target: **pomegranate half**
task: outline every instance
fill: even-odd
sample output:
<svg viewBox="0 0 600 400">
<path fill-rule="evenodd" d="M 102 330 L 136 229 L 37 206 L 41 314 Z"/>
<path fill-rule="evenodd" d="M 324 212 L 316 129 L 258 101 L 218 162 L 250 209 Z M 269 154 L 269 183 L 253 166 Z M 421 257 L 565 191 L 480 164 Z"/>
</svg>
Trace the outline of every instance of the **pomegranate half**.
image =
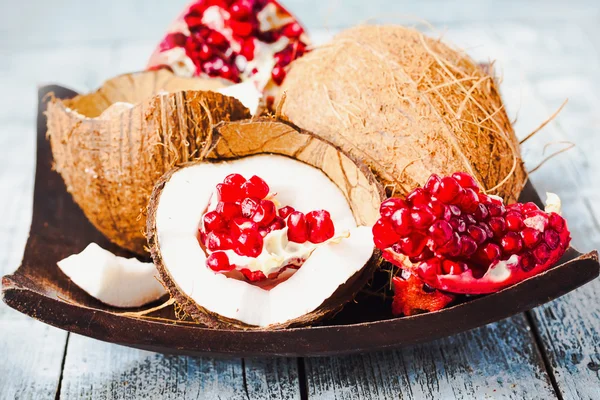
<svg viewBox="0 0 600 400">
<path fill-rule="evenodd" d="M 263 118 L 257 120 L 226 123 L 216 128 L 213 134 L 213 145 L 207 153 L 205 160 L 171 170 L 156 185 L 150 203 L 147 223 L 148 241 L 154 261 L 169 292 L 188 315 L 197 321 L 211 327 L 250 329 L 273 329 L 310 324 L 337 311 L 361 289 L 379 263 L 379 253 L 375 251 L 370 227 L 376 221 L 382 196 L 381 187 L 367 168 L 328 143 L 289 124 Z"/>
</svg>

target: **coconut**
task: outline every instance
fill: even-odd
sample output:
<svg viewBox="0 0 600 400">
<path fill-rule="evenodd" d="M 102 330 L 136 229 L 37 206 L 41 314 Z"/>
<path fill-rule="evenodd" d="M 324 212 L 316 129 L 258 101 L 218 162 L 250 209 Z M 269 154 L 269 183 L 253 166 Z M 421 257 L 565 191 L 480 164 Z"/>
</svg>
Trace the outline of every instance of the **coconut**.
<svg viewBox="0 0 600 400">
<path fill-rule="evenodd" d="M 329 43 L 294 61 L 280 92 L 287 94 L 281 109 L 283 116 L 302 128 L 319 135 L 366 162 L 386 186 L 389 194 L 402 196 L 418 185 L 423 185 L 431 174 L 449 175 L 457 171 L 468 172 L 490 194 L 496 194 L 511 202 L 516 200 L 524 185 L 526 175 L 520 155 L 519 144 L 505 110 L 494 78 L 461 51 L 452 48 L 415 30 L 397 26 L 359 26 L 340 33 Z"/>
<path fill-rule="evenodd" d="M 145 212 L 150 194 L 154 185 L 163 174 L 176 164 L 202 158 L 201 150 L 211 133 L 213 125 L 221 121 L 248 118 L 250 113 L 238 100 L 212 91 L 227 86 L 218 79 L 196 79 L 176 77 L 167 70 L 122 75 L 107 81 L 98 91 L 68 100 L 53 99 L 47 106 L 48 133 L 54 158 L 55 168 L 64 179 L 67 189 L 95 227 L 116 244 L 139 254 L 145 254 Z"/>
<path fill-rule="evenodd" d="M 206 159 L 170 170 L 155 186 L 149 205 L 147 224 L 148 240 L 151 253 L 165 287 L 183 310 L 197 322 L 214 328 L 272 329 L 311 324 L 340 310 L 366 283 L 379 263 L 379 254 L 374 251 L 370 226 L 376 221 L 383 190 L 366 166 L 327 142 L 290 124 L 267 118 L 226 123 L 214 129 L 212 146 L 206 151 Z M 256 285 L 243 279 L 214 272 L 206 264 L 207 255 L 199 243 L 199 230 L 216 184 L 233 172 L 262 176 L 283 203 L 302 208 L 324 208 L 330 211 L 338 237 L 318 245 L 298 270 L 270 287 Z"/>
</svg>

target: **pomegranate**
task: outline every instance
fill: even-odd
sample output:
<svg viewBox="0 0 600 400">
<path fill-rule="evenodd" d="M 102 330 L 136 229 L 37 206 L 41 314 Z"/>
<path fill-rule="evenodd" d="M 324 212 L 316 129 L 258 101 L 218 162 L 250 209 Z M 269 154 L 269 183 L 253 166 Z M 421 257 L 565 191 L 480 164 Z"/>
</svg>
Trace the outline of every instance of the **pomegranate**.
<svg viewBox="0 0 600 400">
<path fill-rule="evenodd" d="M 442 309 L 454 300 L 455 296 L 439 291 L 425 283 L 421 279 L 407 271 L 403 271 L 402 276 L 397 276 L 392 279 L 394 290 L 394 297 L 392 305 L 392 312 L 395 316 L 402 315 L 408 316 L 424 312 L 430 312 Z"/>
<path fill-rule="evenodd" d="M 267 255 L 261 263 L 266 264 L 266 272 L 260 269 L 250 269 L 246 258 L 257 259 L 264 251 L 268 245 L 267 240 L 277 240 L 278 236 L 269 236 L 272 232 L 279 231 L 285 234 L 287 241 L 303 245 L 310 254 L 315 245 L 326 242 L 333 238 L 335 230 L 330 214 L 324 210 L 311 211 L 305 215 L 289 206 L 283 206 L 277 209 L 268 184 L 261 178 L 255 175 L 246 180 L 242 175 L 236 173 L 226 176 L 222 183 L 216 184 L 214 200 L 203 215 L 198 237 L 200 242 L 209 254 L 206 263 L 212 271 L 224 273 L 237 269 L 248 281 L 253 282 L 276 278 L 288 268 L 298 269 L 302 264 L 307 252 L 300 252 L 296 249 L 286 257 L 279 254 L 274 257 Z M 233 258 L 239 261 L 239 266 L 234 262 Z"/>
<path fill-rule="evenodd" d="M 219 77 L 236 83 L 250 79 L 254 80 L 259 89 L 263 89 L 270 81 L 277 85 L 281 84 L 285 78 L 287 65 L 296 58 L 302 56 L 307 50 L 308 38 L 299 22 L 275 0 L 197 0 L 191 4 L 172 26 L 169 32 L 156 48 L 148 64 L 149 69 L 168 67 L 177 75 Z"/>
<path fill-rule="evenodd" d="M 383 202 L 380 209 L 380 218 L 372 229 L 376 246 L 383 251 L 384 258 L 401 268 L 412 272 L 433 288 L 453 293 L 474 294 L 492 293 L 546 270 L 560 259 L 570 243 L 570 234 L 565 220 L 555 211 L 544 212 L 533 203 L 519 203 L 504 205 L 501 198 L 482 193 L 476 181 L 466 173 L 459 172 L 447 177 L 432 175 L 423 187 L 415 189 L 407 195 L 406 200 L 391 198 Z"/>
</svg>

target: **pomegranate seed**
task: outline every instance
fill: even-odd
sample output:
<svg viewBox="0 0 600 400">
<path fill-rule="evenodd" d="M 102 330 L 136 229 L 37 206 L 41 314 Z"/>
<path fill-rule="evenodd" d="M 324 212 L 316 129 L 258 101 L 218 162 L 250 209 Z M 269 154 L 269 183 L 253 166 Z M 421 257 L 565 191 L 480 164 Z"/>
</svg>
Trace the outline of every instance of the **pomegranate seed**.
<svg viewBox="0 0 600 400">
<path fill-rule="evenodd" d="M 200 27 L 203 25 L 202 20 L 202 16 L 200 15 L 192 14 L 190 13 L 184 17 L 184 19 L 190 30 L 192 30 L 196 27 Z"/>
<path fill-rule="evenodd" d="M 227 235 L 223 233 L 209 232 L 206 236 L 206 241 L 205 245 L 209 251 L 223 250 L 228 250 L 233 248 L 233 243 L 231 238 Z"/>
<path fill-rule="evenodd" d="M 380 218 L 375 224 L 372 229 L 375 245 L 380 249 L 385 249 L 391 246 L 398 241 L 400 237 L 395 231 L 390 221 L 386 218 Z"/>
<path fill-rule="evenodd" d="M 255 43 L 254 38 L 247 38 L 243 41 L 240 53 L 243 57 L 245 57 L 247 61 L 250 61 L 254 59 L 255 47 Z"/>
<path fill-rule="evenodd" d="M 483 204 L 479 204 L 477 208 L 474 213 L 475 218 L 478 220 L 482 221 L 486 219 L 488 217 L 489 213 L 487 207 Z"/>
<path fill-rule="evenodd" d="M 227 39 L 222 34 L 214 30 L 209 33 L 207 40 L 207 43 L 211 44 L 218 48 L 223 49 L 221 48 L 227 47 L 228 43 Z"/>
<path fill-rule="evenodd" d="M 264 199 L 268 194 L 270 189 L 266 182 L 258 176 L 255 175 L 250 178 L 243 184 L 242 184 L 241 188 L 245 193 L 247 197 L 254 197 L 260 199 Z"/>
<path fill-rule="evenodd" d="M 243 198 L 243 193 L 239 186 L 235 186 L 230 184 L 221 183 L 216 185 L 217 192 L 219 201 L 228 202 L 234 202 L 238 201 Z"/>
<path fill-rule="evenodd" d="M 240 234 L 244 230 L 258 230 L 259 228 L 257 223 L 247 218 L 241 218 L 239 217 L 234 219 L 229 223 L 229 227 L 232 233 L 232 235 L 236 236 Z"/>
<path fill-rule="evenodd" d="M 423 189 L 422 188 L 418 188 L 414 190 L 407 196 L 406 201 L 413 206 L 418 206 L 425 205 L 429 203 L 431 199 L 430 195 Z"/>
<path fill-rule="evenodd" d="M 207 266 L 212 270 L 216 272 L 225 272 L 233 270 L 236 266 L 230 264 L 228 257 L 225 252 L 219 251 L 213 253 L 209 255 L 206 261 Z"/>
<path fill-rule="evenodd" d="M 208 45 L 204 44 L 203 43 L 200 47 L 199 51 L 197 53 L 199 59 L 203 61 L 207 61 L 213 58 L 214 54 L 212 50 Z"/>
<path fill-rule="evenodd" d="M 300 36 L 302 34 L 303 30 L 300 25 L 296 22 L 293 22 L 283 27 L 282 34 L 290 38 L 296 38 Z"/>
<path fill-rule="evenodd" d="M 550 248 L 544 243 L 543 243 L 539 245 L 533 250 L 533 255 L 537 260 L 539 264 L 543 264 L 544 263 L 549 259 L 550 255 Z"/>
<path fill-rule="evenodd" d="M 483 259 L 485 263 L 490 264 L 496 261 L 500 258 L 501 254 L 501 250 L 499 246 L 493 243 L 488 243 L 481 247 L 478 252 L 479 257 Z"/>
<path fill-rule="evenodd" d="M 521 205 L 521 211 L 523 214 L 527 214 L 535 211 L 539 211 L 540 210 L 538 206 L 534 203 L 533 202 L 529 202 Z"/>
<path fill-rule="evenodd" d="M 452 215 L 456 216 L 460 216 L 462 213 L 459 207 L 455 205 L 449 205 L 447 206 L 450 211 Z"/>
<path fill-rule="evenodd" d="M 263 239 L 257 230 L 248 229 L 241 232 L 239 236 L 236 238 L 235 243 L 234 250 L 236 254 L 243 256 L 253 257 L 254 258 L 259 256 L 262 251 L 263 243 Z"/>
<path fill-rule="evenodd" d="M 469 257 L 474 254 L 477 250 L 477 244 L 470 236 L 462 235 L 460 241 L 461 245 L 461 249 L 460 252 L 463 257 Z"/>
<path fill-rule="evenodd" d="M 489 215 L 493 217 L 497 217 L 503 215 L 505 212 L 505 207 L 502 205 L 492 204 L 490 204 L 486 207 L 488 207 Z"/>
<path fill-rule="evenodd" d="M 451 239 L 453 235 L 453 231 L 451 225 L 446 221 L 440 220 L 442 221 L 436 221 L 429 229 L 431 237 L 436 245 L 440 246 L 445 244 Z"/>
<path fill-rule="evenodd" d="M 404 236 L 408 234 L 412 231 L 412 223 L 411 214 L 409 210 L 405 208 L 402 208 L 393 213 L 391 217 L 391 221 L 394 228 L 396 232 L 400 235 Z"/>
<path fill-rule="evenodd" d="M 536 246 L 540 241 L 541 239 L 541 235 L 539 231 L 535 229 L 531 228 L 525 228 L 520 234 L 526 247 L 528 248 L 532 248 Z"/>
<path fill-rule="evenodd" d="M 386 199 L 381 205 L 380 208 L 380 213 L 382 217 L 389 217 L 397 210 L 401 208 L 406 208 L 407 206 L 405 201 L 399 198 L 394 197 Z"/>
<path fill-rule="evenodd" d="M 259 226 L 264 227 L 270 224 L 276 216 L 276 208 L 273 202 L 269 200 L 261 200 L 259 205 L 255 211 L 252 215 L 251 219 L 259 225 Z"/>
<path fill-rule="evenodd" d="M 528 272 L 534 268 L 536 263 L 534 258 L 531 254 L 527 253 L 526 253 L 522 255 L 521 256 L 520 261 L 521 269 L 526 272 Z"/>
<path fill-rule="evenodd" d="M 329 212 L 322 210 L 312 211 L 306 214 L 306 219 L 309 235 L 309 241 L 315 244 L 321 243 L 333 237 L 335 232 L 333 223 L 330 216 Z"/>
<path fill-rule="evenodd" d="M 411 213 L 411 217 L 412 225 L 417 229 L 421 230 L 429 228 L 435 219 L 430 210 L 425 207 L 420 206 L 416 206 Z"/>
<path fill-rule="evenodd" d="M 286 223 L 284 219 L 280 217 L 275 217 L 275 218 L 267 228 L 269 233 L 270 232 L 283 229 L 286 225 Z"/>
<path fill-rule="evenodd" d="M 480 227 L 484 230 L 488 239 L 492 239 L 493 237 L 493 232 L 487 223 L 481 222 L 477 225 Z"/>
<path fill-rule="evenodd" d="M 160 45 L 160 50 L 167 50 L 171 49 L 175 47 L 183 47 L 187 40 L 187 36 L 179 32 L 175 32 L 177 33 L 172 33 L 168 34 Z"/>
<path fill-rule="evenodd" d="M 289 241 L 299 243 L 305 243 L 308 239 L 308 229 L 305 216 L 302 212 L 294 211 L 289 216 L 287 220 L 287 224 L 288 230 L 287 235 Z"/>
<path fill-rule="evenodd" d="M 241 209 L 239 205 L 235 203 L 229 202 L 222 202 L 222 201 L 217 204 L 215 211 L 220 214 L 222 218 L 226 220 L 230 220 L 237 217 L 241 217 L 242 215 Z"/>
<path fill-rule="evenodd" d="M 438 175 L 434 174 L 432 174 L 425 184 L 424 187 L 427 191 L 433 194 L 437 193 L 439 189 L 441 181 L 441 179 Z"/>
<path fill-rule="evenodd" d="M 516 231 L 520 231 L 523 227 L 522 215 L 516 212 L 508 212 L 505 218 L 507 229 L 514 232 Z"/>
<path fill-rule="evenodd" d="M 500 217 L 492 217 L 494 218 L 490 218 L 489 223 L 488 221 L 490 227 L 493 232 L 495 237 L 500 238 L 506 231 L 506 223 L 504 219 Z"/>
<path fill-rule="evenodd" d="M 448 221 L 451 217 L 451 213 L 448 207 L 438 200 L 432 200 L 432 201 L 428 203 L 428 206 L 431 210 L 434 216 L 438 219 L 442 219 Z"/>
<path fill-rule="evenodd" d="M 479 204 L 479 198 L 476 192 L 470 188 L 465 189 L 460 197 L 459 204 L 462 210 L 469 213 L 474 212 L 477 208 Z"/>
<path fill-rule="evenodd" d="M 233 4 L 229 9 L 230 15 L 234 18 L 239 20 L 243 20 L 249 17 L 252 11 L 251 6 L 248 2 L 242 1 L 238 1 Z"/>
<path fill-rule="evenodd" d="M 212 211 L 205 214 L 203 218 L 203 224 L 205 232 L 215 231 L 219 231 L 227 229 L 227 223 L 216 211 Z"/>
<path fill-rule="evenodd" d="M 479 187 L 479 186 L 475 180 L 472 176 L 466 173 L 462 172 L 457 172 L 453 174 L 452 175 L 452 176 L 458 183 L 461 187 L 465 189 L 469 188 L 478 191 Z"/>
<path fill-rule="evenodd" d="M 444 260 L 442 264 L 442 270 L 444 274 L 458 275 L 462 273 L 467 268 L 465 268 L 463 263 L 455 262 L 457 261 L 448 260 Z"/>
<path fill-rule="evenodd" d="M 416 257 L 422 252 L 425 247 L 427 240 L 426 236 L 422 234 L 418 233 L 413 233 L 406 237 L 399 239 L 399 243 L 403 253 L 410 257 Z"/>
<path fill-rule="evenodd" d="M 292 48 L 290 47 L 286 47 L 285 49 L 279 52 L 275 53 L 274 58 L 275 64 L 284 67 L 282 66 L 287 66 L 292 60 L 293 55 L 292 52 Z"/>
<path fill-rule="evenodd" d="M 272 73 L 271 75 L 273 80 L 277 85 L 281 85 L 286 76 L 286 72 L 282 66 L 277 65 L 272 69 Z"/>
<path fill-rule="evenodd" d="M 451 177 L 445 177 L 441 179 L 438 191 L 433 194 L 441 201 L 447 204 L 452 202 L 459 193 L 461 187 L 455 179 Z"/>
<path fill-rule="evenodd" d="M 452 227 L 454 231 L 461 233 L 465 232 L 467 227 L 464 220 L 456 218 L 452 218 L 449 222 Z"/>
<path fill-rule="evenodd" d="M 259 270 L 257 271 L 251 271 L 248 269 L 241 269 L 240 271 L 245 277 L 248 281 L 252 282 L 256 282 L 261 281 L 266 279 L 266 277 L 263 272 Z"/>
<path fill-rule="evenodd" d="M 251 23 L 247 22 L 232 20 L 229 21 L 229 26 L 233 32 L 235 34 L 241 37 L 247 37 L 251 35 L 253 31 L 253 26 Z"/>
<path fill-rule="evenodd" d="M 558 214 L 554 213 L 550 213 L 549 220 L 551 228 L 560 233 L 564 230 L 565 226 L 565 220 Z"/>
<path fill-rule="evenodd" d="M 288 217 L 291 213 L 295 211 L 295 210 L 293 207 L 289 206 L 284 206 L 278 210 L 278 215 L 282 218 L 284 219 Z"/>
<path fill-rule="evenodd" d="M 261 201 L 253 198 L 245 198 L 245 199 L 241 201 L 240 205 L 242 216 L 246 218 L 251 218 L 254 214 L 259 206 L 260 202 Z"/>
<path fill-rule="evenodd" d="M 236 173 L 226 176 L 223 182 L 224 184 L 233 185 L 239 187 L 244 183 L 245 183 L 246 179 L 241 175 Z"/>
<path fill-rule="evenodd" d="M 440 247 L 438 251 L 442 254 L 452 257 L 456 257 L 460 255 L 462 247 L 461 238 L 457 233 L 454 233 L 451 240 L 448 241 L 444 246 Z"/>
<path fill-rule="evenodd" d="M 508 232 L 501 240 L 501 245 L 505 253 L 512 254 L 519 252 L 522 249 L 523 243 L 518 233 L 512 232 Z"/>
<path fill-rule="evenodd" d="M 479 245 L 483 244 L 487 239 L 487 235 L 484 229 L 478 226 L 470 226 L 466 229 L 468 233 L 474 241 Z"/>
<path fill-rule="evenodd" d="M 558 233 L 552 230 L 546 230 L 544 233 L 544 241 L 552 250 L 556 249 L 559 245 L 560 241 L 560 238 Z"/>
</svg>

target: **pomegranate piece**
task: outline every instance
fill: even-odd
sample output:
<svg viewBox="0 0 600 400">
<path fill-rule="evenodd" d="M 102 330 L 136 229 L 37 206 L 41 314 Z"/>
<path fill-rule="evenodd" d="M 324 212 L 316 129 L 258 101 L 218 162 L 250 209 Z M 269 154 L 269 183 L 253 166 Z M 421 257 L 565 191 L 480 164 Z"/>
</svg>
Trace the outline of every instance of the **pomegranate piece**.
<svg viewBox="0 0 600 400">
<path fill-rule="evenodd" d="M 288 240 L 293 242 L 300 243 L 304 243 L 308 240 L 309 236 L 308 227 L 305 216 L 302 212 L 294 211 L 289 216 L 287 220 L 288 234 L 287 232 Z"/>
<path fill-rule="evenodd" d="M 228 257 L 225 253 L 221 251 L 216 251 L 218 252 L 211 253 L 207 259 L 206 263 L 208 267 L 212 270 L 216 272 L 227 272 L 233 270 L 236 266 L 230 264 Z"/>
<path fill-rule="evenodd" d="M 309 43 L 308 38 L 299 22 L 275 0 L 241 0 L 235 1 L 195 0 L 169 28 L 169 32 L 156 48 L 149 61 L 148 69 L 169 68 L 177 75 L 186 76 L 203 76 L 218 77 L 234 82 L 253 80 L 261 90 L 272 82 L 279 86 L 286 76 L 286 67 L 294 59 L 304 54 Z M 270 82 L 264 81 L 264 77 L 272 77 Z"/>
<path fill-rule="evenodd" d="M 253 176 L 241 185 L 241 189 L 244 193 L 246 197 L 251 197 L 260 199 L 264 199 L 268 194 L 270 189 L 264 180 L 257 176 Z"/>
<path fill-rule="evenodd" d="M 312 211 L 306 214 L 306 220 L 308 228 L 308 237 L 310 242 L 316 244 L 324 242 L 334 236 L 335 231 L 333 223 L 329 212 L 324 210 L 320 210 L 316 211 Z"/>
<path fill-rule="evenodd" d="M 397 276 L 393 278 L 394 296 L 392 306 L 392 312 L 395 316 L 402 315 L 408 316 L 420 313 L 437 311 L 445 307 L 454 300 L 454 296 L 449 294 L 444 293 L 431 287 L 425 283 L 419 278 L 411 273 L 407 279 Z"/>
<path fill-rule="evenodd" d="M 373 227 L 374 242 L 383 252 L 383 257 L 399 267 L 410 271 L 433 288 L 452 293 L 477 294 L 492 293 L 544 271 L 557 262 L 567 249 L 570 242 L 570 235 L 565 221 L 558 213 L 541 211 L 534 203 L 504 205 L 500 198 L 482 193 L 475 180 L 466 173 L 460 172 L 448 177 L 431 176 L 424 187 L 413 190 L 404 201 L 397 199 L 389 199 L 383 202 L 380 209 L 380 218 Z"/>
</svg>

